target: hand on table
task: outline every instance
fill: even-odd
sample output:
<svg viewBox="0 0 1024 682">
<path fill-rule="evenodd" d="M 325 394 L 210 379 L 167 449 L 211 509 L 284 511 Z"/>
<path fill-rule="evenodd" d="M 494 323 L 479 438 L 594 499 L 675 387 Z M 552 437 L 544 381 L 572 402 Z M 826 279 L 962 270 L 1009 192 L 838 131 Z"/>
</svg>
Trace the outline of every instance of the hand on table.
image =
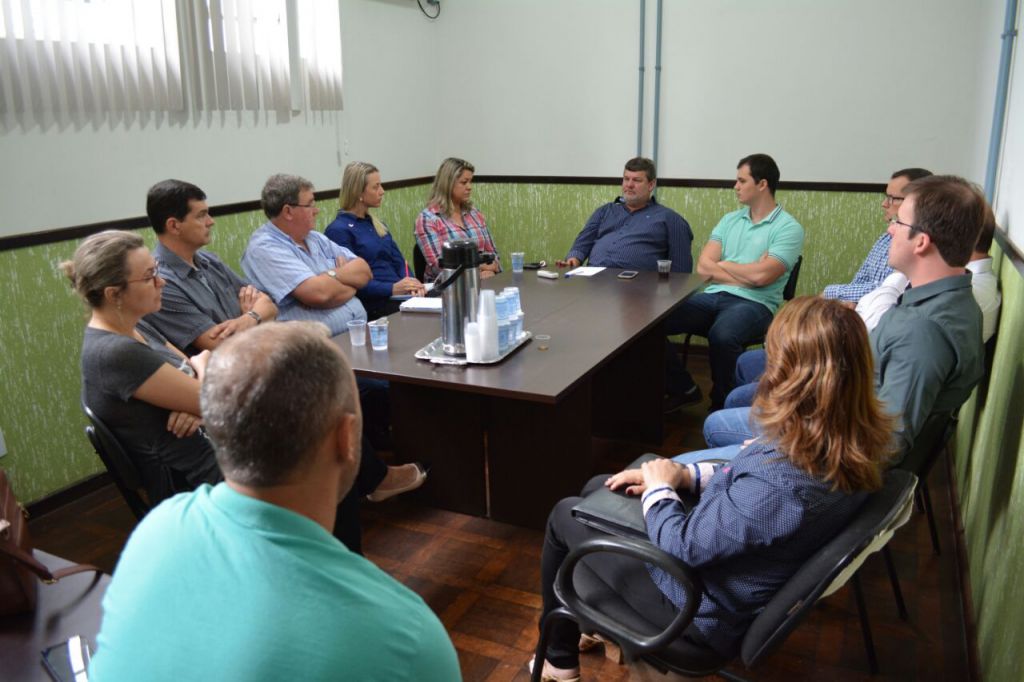
<svg viewBox="0 0 1024 682">
<path fill-rule="evenodd" d="M 580 260 L 574 257 L 571 257 L 564 260 L 556 260 L 556 266 L 560 268 L 565 267 L 575 268 L 580 266 L 581 263 Z"/>
<path fill-rule="evenodd" d="M 392 289 L 392 294 L 396 296 L 408 295 L 417 296 L 423 296 L 425 293 L 425 289 L 422 283 L 417 279 L 413 277 L 406 277 L 394 283 Z"/>
</svg>

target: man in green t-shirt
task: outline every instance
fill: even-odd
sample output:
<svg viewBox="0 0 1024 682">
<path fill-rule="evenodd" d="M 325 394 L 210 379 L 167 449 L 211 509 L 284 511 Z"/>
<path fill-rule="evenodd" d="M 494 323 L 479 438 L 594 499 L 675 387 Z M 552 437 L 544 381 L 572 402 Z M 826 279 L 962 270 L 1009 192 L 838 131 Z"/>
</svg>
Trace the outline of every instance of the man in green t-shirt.
<svg viewBox="0 0 1024 682">
<path fill-rule="evenodd" d="M 776 203 L 775 194 L 781 174 L 775 161 L 767 154 L 754 154 L 739 160 L 734 188 L 743 208 L 725 215 L 714 229 L 698 260 L 696 271 L 711 282 L 703 292 L 692 296 L 672 313 L 665 324 L 668 334 L 692 333 L 708 338 L 712 380 L 711 411 L 720 409 L 733 385 L 736 360 L 750 342 L 763 336 L 782 301 L 786 282 L 802 251 L 804 232 L 802 226 Z M 666 413 L 700 400 L 700 391 L 675 353 L 668 353 L 668 372 L 666 380 Z"/>
<path fill-rule="evenodd" d="M 93 681 L 144 680 L 460 680 L 457 656 L 442 624 L 421 598 L 331 535 L 338 503 L 351 487 L 359 467 L 362 416 L 352 368 L 320 322 L 270 322 L 224 340 L 210 360 L 201 390 L 201 408 L 225 481 L 170 498 L 149 513 L 129 539 L 103 601 L 103 620 L 89 674 Z"/>
</svg>

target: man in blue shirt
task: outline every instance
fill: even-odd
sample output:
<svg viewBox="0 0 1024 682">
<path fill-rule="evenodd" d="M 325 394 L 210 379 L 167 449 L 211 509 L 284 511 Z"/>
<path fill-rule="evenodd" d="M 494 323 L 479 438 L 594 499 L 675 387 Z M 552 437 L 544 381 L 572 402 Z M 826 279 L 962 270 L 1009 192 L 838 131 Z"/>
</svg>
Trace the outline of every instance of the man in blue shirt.
<svg viewBox="0 0 1024 682">
<path fill-rule="evenodd" d="M 211 358 L 202 387 L 201 406 L 225 481 L 173 497 L 151 511 L 129 538 L 103 602 L 103 620 L 89 674 L 94 680 L 117 680 L 388 679 L 461 680 L 457 656 L 442 624 L 422 599 L 364 558 L 346 549 L 331 533 L 338 502 L 352 486 L 359 470 L 361 415 L 352 371 L 339 349 L 327 339 L 324 325 L 271 323 L 228 339 Z"/>
<path fill-rule="evenodd" d="M 253 282 L 272 297 L 279 307 L 279 320 L 308 320 L 324 322 L 334 335 L 347 332 L 347 322 L 354 320 L 366 320 L 366 310 L 355 294 L 373 278 L 368 264 L 349 250 L 332 242 L 316 229 L 317 208 L 312 183 L 298 176 L 279 174 L 268 179 L 262 191 L 261 204 L 269 220 L 252 234 L 242 259 L 242 268 Z"/>
<path fill-rule="evenodd" d="M 823 293 L 824 298 L 833 298 L 855 304 L 866 294 L 876 289 L 894 271 L 888 262 L 888 254 L 891 238 L 887 230 L 878 239 L 873 246 L 851 282 L 844 284 L 834 284 L 826 286 Z M 885 194 L 882 205 L 885 215 L 886 224 L 895 217 L 900 205 L 905 198 L 904 190 L 910 182 L 931 175 L 931 171 L 921 168 L 908 168 L 894 172 L 886 187 Z"/>
<path fill-rule="evenodd" d="M 693 296 L 673 311 L 666 323 L 667 334 L 692 333 L 707 337 L 712 378 L 711 411 L 721 408 L 732 386 L 736 361 L 748 343 L 763 336 L 783 299 L 783 289 L 802 251 L 804 232 L 803 227 L 774 200 L 780 173 L 774 160 L 766 154 L 753 154 L 738 161 L 735 188 L 738 201 L 745 207 L 725 215 L 714 229 L 698 260 L 697 272 L 711 282 L 704 292 Z M 700 400 L 700 391 L 674 352 L 669 352 L 665 412 Z"/>
<path fill-rule="evenodd" d="M 576 267 L 585 261 L 594 266 L 651 271 L 657 270 L 657 260 L 672 260 L 671 271 L 688 273 L 692 271 L 691 247 L 693 236 L 690 226 L 678 213 L 657 203 L 653 196 L 656 185 L 656 170 L 654 162 L 649 159 L 638 157 L 627 161 L 623 174 L 621 197 L 597 209 L 590 218 L 576 239 L 565 260 L 556 261 L 559 267 Z"/>
</svg>

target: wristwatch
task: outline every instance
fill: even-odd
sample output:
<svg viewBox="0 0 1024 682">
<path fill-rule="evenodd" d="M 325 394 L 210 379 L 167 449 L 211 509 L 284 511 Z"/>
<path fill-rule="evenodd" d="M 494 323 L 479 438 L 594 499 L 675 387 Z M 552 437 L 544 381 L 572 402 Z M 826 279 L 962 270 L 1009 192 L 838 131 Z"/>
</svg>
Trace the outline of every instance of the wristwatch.
<svg viewBox="0 0 1024 682">
<path fill-rule="evenodd" d="M 250 316 L 255 320 L 257 325 L 258 325 L 262 322 L 262 318 L 259 313 L 254 310 L 246 311 L 246 315 Z"/>
<path fill-rule="evenodd" d="M 325 272 L 333 278 L 337 280 L 337 273 L 335 270 L 332 269 Z"/>
</svg>

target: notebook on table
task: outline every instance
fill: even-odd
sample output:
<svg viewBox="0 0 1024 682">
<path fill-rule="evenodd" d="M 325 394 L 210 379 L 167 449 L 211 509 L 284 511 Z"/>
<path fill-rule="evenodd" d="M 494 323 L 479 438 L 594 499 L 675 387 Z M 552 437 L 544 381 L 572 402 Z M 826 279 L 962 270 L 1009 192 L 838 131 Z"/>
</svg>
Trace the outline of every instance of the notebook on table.
<svg viewBox="0 0 1024 682">
<path fill-rule="evenodd" d="M 647 539 L 648 537 L 640 496 L 630 496 L 621 491 L 613 491 L 603 486 L 588 495 L 572 509 L 572 514 L 577 521 L 606 533 L 622 537 Z M 634 469 L 639 468 L 644 462 L 659 458 L 658 454 L 649 453 L 640 456 L 625 468 Z M 695 496 L 679 492 L 685 510 L 689 512 L 698 501 Z"/>
</svg>

